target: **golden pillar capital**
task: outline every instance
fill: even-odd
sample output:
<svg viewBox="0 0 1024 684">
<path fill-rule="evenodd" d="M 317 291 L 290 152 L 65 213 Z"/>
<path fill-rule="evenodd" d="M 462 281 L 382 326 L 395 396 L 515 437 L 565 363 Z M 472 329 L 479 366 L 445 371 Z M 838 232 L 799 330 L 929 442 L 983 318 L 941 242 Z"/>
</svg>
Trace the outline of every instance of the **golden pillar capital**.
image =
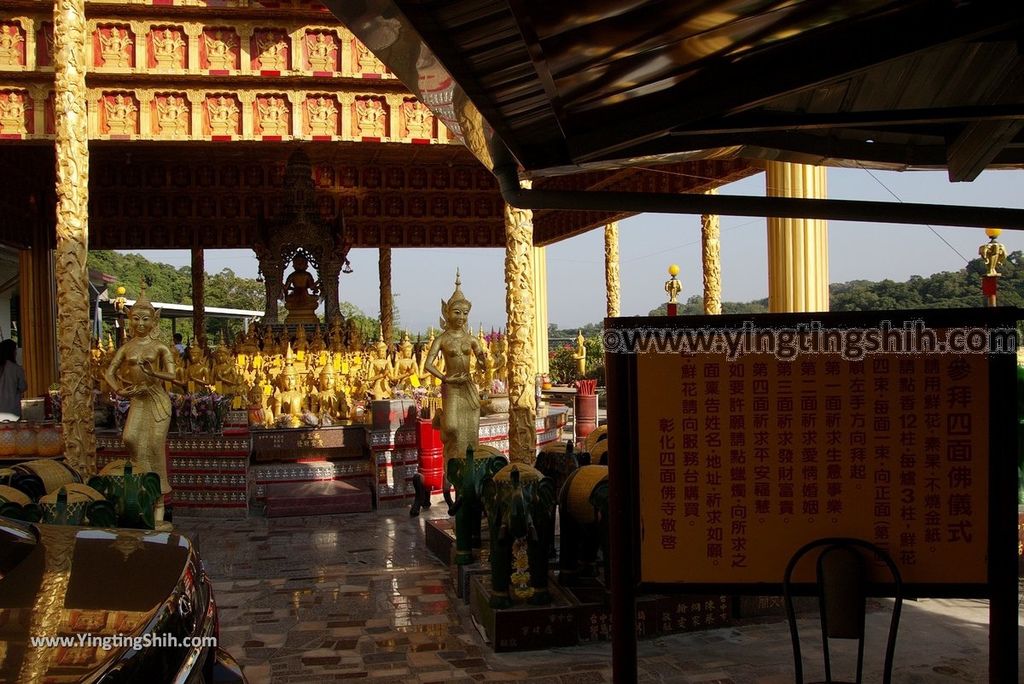
<svg viewBox="0 0 1024 684">
<path fill-rule="evenodd" d="M 92 380 L 89 371 L 90 326 L 89 322 L 88 241 L 88 170 L 89 166 L 86 73 L 86 45 L 92 42 L 87 38 L 84 0 L 57 0 L 54 10 L 55 88 L 56 226 L 56 277 L 58 350 L 60 362 L 60 387 L 66 459 L 70 465 L 86 476 L 96 473 Z"/>
<path fill-rule="evenodd" d="M 512 463 L 533 463 L 536 451 L 536 372 L 534 350 L 534 257 L 532 211 L 518 209 L 505 205 L 506 254 L 505 259 L 508 388 L 510 403 L 509 426 L 509 455 Z"/>
<path fill-rule="evenodd" d="M 606 313 L 606 317 L 617 317 L 620 313 L 620 294 L 619 241 L 618 222 L 611 222 L 605 226 L 604 238 L 605 254 Z"/>
<path fill-rule="evenodd" d="M 705 214 L 701 216 L 701 231 L 704 314 L 722 314 L 721 297 L 720 229 L 720 219 L 718 215 Z M 717 194 L 717 188 L 713 188 L 705 194 Z"/>
<path fill-rule="evenodd" d="M 791 219 L 767 218 L 768 250 L 769 310 L 773 312 L 827 311 L 829 307 L 829 271 L 827 221 L 815 219 Z M 766 173 L 767 195 L 773 197 L 823 198 L 827 196 L 825 167 L 768 161 Z"/>
</svg>

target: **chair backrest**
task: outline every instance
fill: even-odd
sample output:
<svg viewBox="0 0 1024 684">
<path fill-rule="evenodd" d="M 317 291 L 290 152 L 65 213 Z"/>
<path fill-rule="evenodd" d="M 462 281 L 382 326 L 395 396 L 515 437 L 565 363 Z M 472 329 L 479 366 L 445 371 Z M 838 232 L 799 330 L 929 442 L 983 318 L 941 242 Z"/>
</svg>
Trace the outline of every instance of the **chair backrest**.
<svg viewBox="0 0 1024 684">
<path fill-rule="evenodd" d="M 793 585 L 792 576 L 799 562 L 812 551 L 819 551 L 816 566 L 816 593 L 819 599 L 819 606 L 826 682 L 832 682 L 829 639 L 858 639 L 856 670 L 856 682 L 860 684 L 862 678 L 865 626 L 866 600 L 870 589 L 868 559 L 880 559 L 889 571 L 892 581 L 892 591 L 886 594 L 895 597 L 888 634 L 883 674 L 883 684 L 890 684 L 897 631 L 902 603 L 902 580 L 898 569 L 888 554 L 882 549 L 867 541 L 849 538 L 823 538 L 808 543 L 795 552 L 786 567 L 783 583 L 785 605 L 794 652 L 795 682 L 803 684 L 803 671 L 799 637 L 793 601 Z"/>
</svg>

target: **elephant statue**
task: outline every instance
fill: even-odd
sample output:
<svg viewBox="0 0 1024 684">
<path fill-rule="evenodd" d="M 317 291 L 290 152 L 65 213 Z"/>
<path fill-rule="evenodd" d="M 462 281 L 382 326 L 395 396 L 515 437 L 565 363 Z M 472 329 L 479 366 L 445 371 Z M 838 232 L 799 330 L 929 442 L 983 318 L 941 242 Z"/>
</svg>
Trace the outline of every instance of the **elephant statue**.
<svg viewBox="0 0 1024 684">
<path fill-rule="evenodd" d="M 581 465 L 578 461 L 578 455 L 574 452 L 573 440 L 568 440 L 563 444 L 553 444 L 546 447 L 536 456 L 534 467 L 552 480 L 554 492 L 560 492 L 562 487 L 572 473 Z M 550 529 L 544 534 L 549 541 L 549 559 L 556 556 L 555 540 L 554 517 L 550 521 Z"/>
<path fill-rule="evenodd" d="M 112 502 L 118 528 L 156 529 L 155 510 L 161 491 L 159 474 L 150 472 L 133 473 L 132 462 L 118 460 L 110 463 L 98 475 L 91 477 L 87 485 Z"/>
<path fill-rule="evenodd" d="M 482 445 L 475 450 L 471 447 L 467 448 L 465 459 L 449 458 L 446 471 L 446 483 L 451 482 L 456 488 L 456 498 L 450 504 L 448 514 L 455 517 L 456 542 L 455 563 L 459 565 L 472 563 L 472 549 L 481 547 L 481 525 L 484 508 L 482 497 L 484 487 L 508 462 L 508 458 L 492 447 Z"/>
<path fill-rule="evenodd" d="M 484 496 L 490 531 L 490 551 L 492 595 L 490 601 L 491 607 L 500 608 L 511 605 L 510 585 L 513 568 L 513 548 L 517 539 L 524 538 L 526 542 L 531 587 L 534 591 L 528 602 L 539 605 L 550 603 L 551 597 L 548 587 L 548 530 L 553 530 L 555 492 L 552 480 L 537 469 L 525 464 L 512 464 L 504 467 L 485 485 Z"/>
<path fill-rule="evenodd" d="M 583 577 L 596 577 L 596 559 L 599 551 L 603 557 L 603 579 L 607 587 L 610 577 L 609 569 L 608 524 L 609 496 L 608 467 L 603 465 L 587 465 L 581 467 L 571 474 L 559 493 L 560 532 L 559 583 L 568 586 L 575 584 Z"/>
</svg>

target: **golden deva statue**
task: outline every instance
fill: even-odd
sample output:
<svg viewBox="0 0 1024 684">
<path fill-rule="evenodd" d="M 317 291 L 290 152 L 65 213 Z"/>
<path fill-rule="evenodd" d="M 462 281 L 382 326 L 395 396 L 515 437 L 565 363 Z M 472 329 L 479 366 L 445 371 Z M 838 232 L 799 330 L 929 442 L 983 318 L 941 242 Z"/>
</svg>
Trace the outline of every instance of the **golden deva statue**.
<svg viewBox="0 0 1024 684">
<path fill-rule="evenodd" d="M 164 500 L 171 490 L 167 475 L 165 444 L 171 418 L 171 402 L 162 382 L 176 382 L 174 357 L 169 348 L 157 339 L 159 328 L 159 312 L 154 309 L 143 290 L 128 315 L 130 339 L 116 351 L 104 377 L 115 393 L 130 399 L 130 408 L 123 430 L 122 439 L 138 472 L 153 472 L 159 475 L 162 495 L 155 510 L 155 520 L 163 521 Z"/>
<path fill-rule="evenodd" d="M 444 458 L 446 463 L 453 458 L 465 458 L 467 447 L 478 448 L 480 408 L 479 394 L 470 374 L 470 355 L 475 356 L 478 364 L 482 367 L 486 365 L 484 354 L 477 339 L 469 329 L 467 324 L 471 303 L 463 294 L 460 287 L 461 282 L 457 271 L 454 292 L 447 302 L 441 301 L 443 331 L 432 343 L 425 358 L 424 369 L 441 380 L 442 408 L 435 417 L 435 425 L 439 427 L 444 448 Z M 446 372 L 442 372 L 434 365 L 439 352 L 444 361 Z"/>
<path fill-rule="evenodd" d="M 189 360 L 185 374 L 188 384 L 188 392 L 193 393 L 211 391 L 214 387 L 207 359 L 203 348 L 194 337 L 188 351 Z"/>
<path fill-rule="evenodd" d="M 399 390 L 407 394 L 411 394 L 412 390 L 420 386 L 419 377 L 419 365 L 413 354 L 413 346 L 406 331 L 399 347 L 399 351 L 394 370 L 394 383 L 393 390 Z"/>
<path fill-rule="evenodd" d="M 391 383 L 393 372 L 393 368 L 388 353 L 388 346 L 382 337 L 370 352 L 370 358 L 367 373 L 367 381 L 370 387 L 369 392 L 376 401 L 390 398 L 392 389 Z"/>
</svg>

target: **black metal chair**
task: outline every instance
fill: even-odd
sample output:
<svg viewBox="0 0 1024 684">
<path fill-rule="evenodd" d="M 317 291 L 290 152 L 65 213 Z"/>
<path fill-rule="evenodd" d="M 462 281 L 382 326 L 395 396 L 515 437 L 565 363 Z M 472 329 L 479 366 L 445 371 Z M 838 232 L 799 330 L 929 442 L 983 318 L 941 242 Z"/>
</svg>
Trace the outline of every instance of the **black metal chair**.
<svg viewBox="0 0 1024 684">
<path fill-rule="evenodd" d="M 816 593 L 818 597 L 825 673 L 825 680 L 815 684 L 845 684 L 832 678 L 829 639 L 858 639 L 855 683 L 860 684 L 862 680 L 867 596 L 892 596 L 894 600 L 886 647 L 883 674 L 883 684 L 890 684 L 897 632 L 902 604 L 902 581 L 898 568 L 886 552 L 870 542 L 851 538 L 823 538 L 804 545 L 792 557 L 786 567 L 783 584 L 785 607 L 789 623 L 794 654 L 796 684 L 804 684 L 801 650 L 793 601 L 793 573 L 801 559 L 811 552 L 820 549 L 816 565 Z M 868 581 L 868 560 L 867 556 L 879 559 L 887 566 L 892 578 L 892 590 L 877 594 Z"/>
</svg>

